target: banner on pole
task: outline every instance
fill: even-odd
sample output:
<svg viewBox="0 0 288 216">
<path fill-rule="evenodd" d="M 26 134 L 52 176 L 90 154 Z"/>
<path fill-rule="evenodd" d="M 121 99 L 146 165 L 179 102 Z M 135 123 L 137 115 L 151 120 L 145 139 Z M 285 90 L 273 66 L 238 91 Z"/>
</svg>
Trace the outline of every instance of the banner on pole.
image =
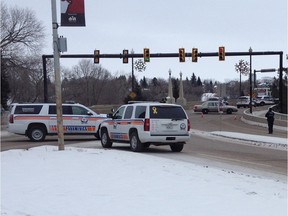
<svg viewBox="0 0 288 216">
<path fill-rule="evenodd" d="M 61 26 L 85 26 L 85 17 L 84 0 L 61 0 Z"/>
</svg>

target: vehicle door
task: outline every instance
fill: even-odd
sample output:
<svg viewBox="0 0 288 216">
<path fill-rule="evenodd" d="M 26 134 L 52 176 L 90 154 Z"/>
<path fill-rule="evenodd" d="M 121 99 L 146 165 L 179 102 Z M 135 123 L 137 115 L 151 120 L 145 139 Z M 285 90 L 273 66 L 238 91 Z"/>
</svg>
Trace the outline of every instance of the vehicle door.
<svg viewBox="0 0 288 216">
<path fill-rule="evenodd" d="M 70 105 L 72 113 L 70 117 L 72 118 L 72 128 L 69 129 L 75 133 L 89 133 L 94 134 L 97 132 L 96 123 L 96 119 L 90 111 L 84 107 L 75 105 Z"/>
<path fill-rule="evenodd" d="M 74 125 L 73 120 L 71 116 L 72 114 L 72 110 L 70 106 L 62 106 L 62 110 L 63 128 L 64 133 L 70 133 L 74 131 L 73 127 L 72 126 Z M 57 116 L 56 105 L 49 105 L 49 108 L 48 113 L 50 117 L 49 124 L 49 132 L 52 133 L 57 133 Z"/>
<path fill-rule="evenodd" d="M 208 108 L 209 112 L 217 112 L 218 111 L 218 107 L 217 103 L 219 102 L 216 102 L 212 101 L 214 102 L 209 102 L 208 104 Z"/>
<path fill-rule="evenodd" d="M 127 140 L 129 137 L 127 133 L 125 133 L 125 125 L 127 128 L 127 122 L 125 122 L 124 117 L 124 112 L 126 108 L 126 106 L 122 106 L 124 107 L 121 107 L 113 114 L 112 119 L 112 124 L 109 124 L 109 130 L 108 128 L 110 138 L 114 140 Z"/>
</svg>

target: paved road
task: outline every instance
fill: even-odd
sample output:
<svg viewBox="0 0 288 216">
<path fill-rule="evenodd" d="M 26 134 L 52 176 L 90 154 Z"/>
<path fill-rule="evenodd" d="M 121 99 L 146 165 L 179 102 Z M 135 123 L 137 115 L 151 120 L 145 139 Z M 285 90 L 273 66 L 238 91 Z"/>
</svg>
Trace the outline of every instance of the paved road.
<svg viewBox="0 0 288 216">
<path fill-rule="evenodd" d="M 212 166 L 231 171 L 231 167 L 235 170 L 246 172 L 249 169 L 251 173 L 260 173 L 275 178 L 281 176 L 286 179 L 287 171 L 287 152 L 282 150 L 269 149 L 248 145 L 239 141 L 213 137 L 214 138 L 193 135 L 190 142 L 188 142 L 181 154 L 171 152 L 170 147 L 151 147 L 147 153 L 159 157 L 165 157 L 197 164 L 208 167 Z M 191 123 L 192 129 L 207 131 L 227 131 L 268 136 L 287 138 L 287 132 L 283 131 L 275 131 L 273 135 L 267 134 L 267 129 L 262 127 L 250 125 L 243 123 L 240 119 L 243 114 L 242 112 L 230 115 L 224 114 L 222 115 L 210 113 L 202 116 L 200 113 L 194 113 L 191 109 L 188 113 Z M 20 148 L 24 149 L 41 145 L 57 145 L 57 136 L 47 137 L 47 141 L 40 143 L 32 143 L 26 137 L 22 136 L 13 135 L 13 137 L 9 136 L 1 136 L 1 152 L 9 149 Z M 80 147 L 102 148 L 100 142 L 95 140 L 94 136 L 65 136 L 65 145 L 72 145 Z M 115 149 L 129 151 L 129 145 L 113 145 Z"/>
</svg>

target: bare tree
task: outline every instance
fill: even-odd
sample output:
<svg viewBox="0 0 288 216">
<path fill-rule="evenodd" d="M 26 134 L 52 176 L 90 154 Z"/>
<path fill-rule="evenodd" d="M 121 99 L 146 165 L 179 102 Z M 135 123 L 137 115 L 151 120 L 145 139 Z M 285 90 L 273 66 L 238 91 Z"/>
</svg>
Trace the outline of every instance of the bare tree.
<svg viewBox="0 0 288 216">
<path fill-rule="evenodd" d="M 37 20 L 33 11 L 29 9 L 23 9 L 16 7 L 8 8 L 5 3 L 1 3 L 1 38 L 0 42 L 1 50 L 1 69 L 8 76 L 4 78 L 2 72 L 1 75 L 1 83 L 5 78 L 9 84 L 5 92 L 10 92 L 10 94 L 1 94 L 1 103 L 7 104 L 8 98 L 16 102 L 31 102 L 39 100 L 41 93 L 42 77 L 43 79 L 41 68 L 42 68 L 40 63 L 41 59 L 39 54 L 41 50 L 41 46 L 44 41 L 44 28 L 41 22 Z"/>
<path fill-rule="evenodd" d="M 34 52 L 39 50 L 44 40 L 44 27 L 41 22 L 37 20 L 35 14 L 32 10 L 28 9 L 24 9 L 16 7 L 12 8 L 8 8 L 3 2 L 1 5 L 1 52 L 5 52 L 5 56 L 14 53 L 20 54 L 19 55 L 25 51 L 30 51 Z"/>
<path fill-rule="evenodd" d="M 239 93 L 241 97 L 243 95 L 241 85 L 241 75 L 245 75 L 246 76 L 248 75 L 250 70 L 249 65 L 249 63 L 248 62 L 241 59 L 238 64 L 235 64 L 235 68 L 236 72 L 238 72 L 240 75 L 240 80 Z"/>
</svg>

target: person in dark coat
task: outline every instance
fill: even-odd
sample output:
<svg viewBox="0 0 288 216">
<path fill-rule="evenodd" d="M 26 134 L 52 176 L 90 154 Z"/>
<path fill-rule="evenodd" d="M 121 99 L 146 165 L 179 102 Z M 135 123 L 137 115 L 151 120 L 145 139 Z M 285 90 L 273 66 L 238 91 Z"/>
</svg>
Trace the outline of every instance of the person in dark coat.
<svg viewBox="0 0 288 216">
<path fill-rule="evenodd" d="M 273 108 L 269 108 L 268 112 L 265 114 L 266 119 L 267 117 L 268 126 L 268 130 L 269 134 L 272 134 L 273 132 L 274 114 L 274 113 L 272 109 Z"/>
</svg>

